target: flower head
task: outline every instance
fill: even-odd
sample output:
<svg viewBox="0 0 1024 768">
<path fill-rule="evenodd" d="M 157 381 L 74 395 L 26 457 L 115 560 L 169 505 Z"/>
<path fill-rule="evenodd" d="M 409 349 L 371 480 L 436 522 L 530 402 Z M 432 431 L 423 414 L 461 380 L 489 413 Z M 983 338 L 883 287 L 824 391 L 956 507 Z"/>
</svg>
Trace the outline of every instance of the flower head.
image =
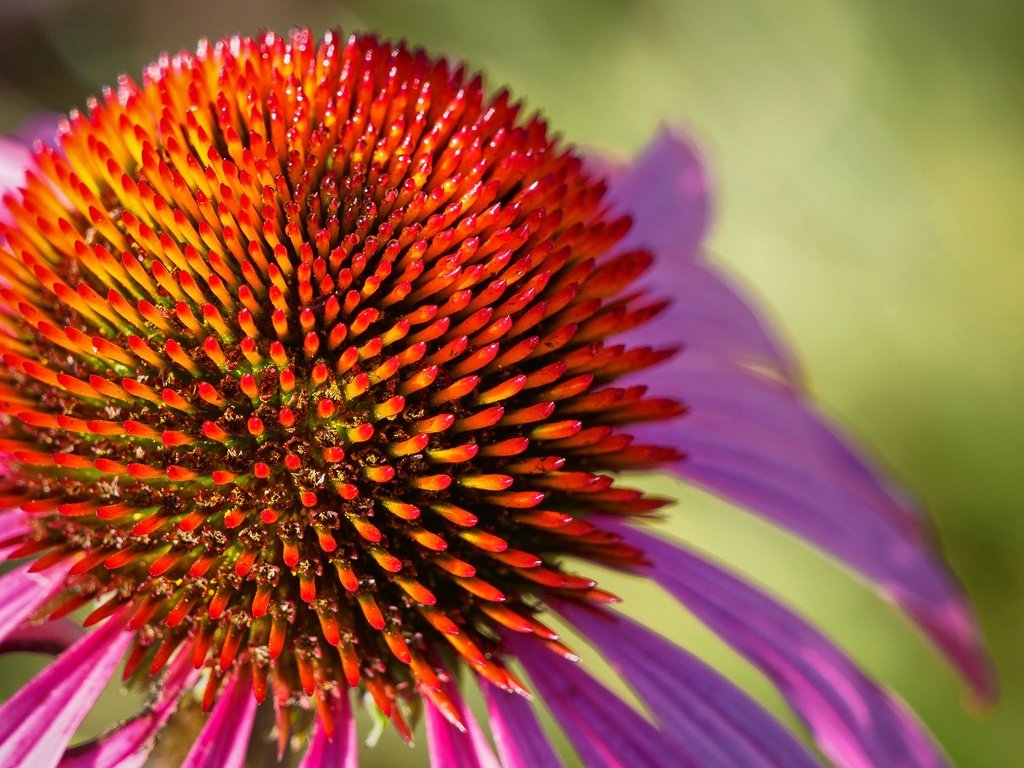
<svg viewBox="0 0 1024 768">
<path fill-rule="evenodd" d="M 647 574 L 773 676 L 833 761 L 849 766 L 904 756 L 924 766 L 942 758 L 898 702 L 871 683 L 818 632 L 763 595 L 694 554 L 641 531 L 636 523 L 666 503 L 621 481 L 621 470 L 670 468 L 795 530 L 863 572 L 918 620 L 983 689 L 988 681 L 969 614 L 946 573 L 927 548 L 918 518 L 785 384 L 793 363 L 733 290 L 697 256 L 706 209 L 703 177 L 688 144 L 666 135 L 642 163 L 601 174 L 503 93 L 488 95 L 478 78 L 443 60 L 366 36 L 298 33 L 222 40 L 154 63 L 138 85 L 127 78 L 61 126 L 58 147 L 37 146 L 23 188 L 4 197 L 10 220 L 0 228 L 0 449 L 6 456 L 0 543 L 20 565 L 0 579 L 0 642 L 70 647 L 36 680 L 0 708 L 0 763 L 126 765 L 143 755 L 186 691 L 198 686 L 208 718 L 186 762 L 190 765 L 242 765 L 258 705 L 274 706 L 281 750 L 292 732 L 307 736 L 305 766 L 354 761 L 350 690 L 364 691 L 407 740 L 422 710 L 435 765 L 489 765 L 490 745 L 458 697 L 461 671 L 474 673 L 484 688 L 497 750 L 505 767 L 558 765 L 525 697 L 531 688 L 553 709 L 586 765 L 667 764 L 807 765 L 813 760 L 789 733 L 695 658 L 605 607 L 615 599 L 586 574 L 591 563 Z M 97 693 L 124 656 L 126 678 L 139 686 L 159 677 L 148 713 L 92 744 L 60 755 Z M 622 673 L 656 715 L 654 726 L 584 673 L 543 616 L 552 609 L 577 626 Z M 60 618 L 84 607 L 90 632 L 77 640 L 51 638 Z M 509 667 L 521 661 L 532 686 Z M 41 695 L 55 685 L 67 702 Z"/>
</svg>

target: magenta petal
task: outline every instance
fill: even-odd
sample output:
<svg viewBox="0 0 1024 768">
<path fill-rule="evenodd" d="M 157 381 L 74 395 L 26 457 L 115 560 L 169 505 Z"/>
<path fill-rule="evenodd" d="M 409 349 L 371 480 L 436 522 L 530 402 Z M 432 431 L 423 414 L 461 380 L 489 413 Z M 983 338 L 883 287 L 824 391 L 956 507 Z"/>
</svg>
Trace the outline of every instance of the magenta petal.
<svg viewBox="0 0 1024 768">
<path fill-rule="evenodd" d="M 0 135 L 0 225 L 11 224 L 12 216 L 3 200 L 3 196 L 18 189 L 25 183 L 25 174 L 32 161 L 32 155 L 28 144 Z M 4 242 L 4 236 L 0 230 L 0 243 Z"/>
<path fill-rule="evenodd" d="M 558 757 L 537 721 L 532 704 L 520 695 L 504 691 L 486 683 L 482 688 L 487 707 L 490 726 L 500 760 L 503 768 L 562 768 L 563 763 Z"/>
<path fill-rule="evenodd" d="M 31 152 L 29 143 L 5 137 L 0 135 L 0 195 L 23 184 L 25 179 L 25 170 L 31 162 Z"/>
<path fill-rule="evenodd" d="M 596 681 L 578 665 L 565 659 L 544 647 L 534 639 L 508 635 L 507 639 L 516 656 L 525 667 L 536 690 L 572 743 L 583 765 L 611 768 L 683 768 L 694 764 L 692 757 L 680 744 L 653 726 L 613 693 Z"/>
<path fill-rule="evenodd" d="M 0 552 L 7 548 L 4 542 L 9 541 L 26 533 L 28 529 L 27 522 L 28 515 L 20 510 L 7 510 L 0 513 Z"/>
<path fill-rule="evenodd" d="M 358 768 L 358 748 L 355 719 L 352 714 L 347 692 L 335 697 L 334 706 L 334 730 L 333 739 L 329 738 L 326 731 L 318 718 L 305 754 L 299 768 Z"/>
<path fill-rule="evenodd" d="M 57 656 L 84 636 L 85 630 L 78 624 L 68 619 L 61 618 L 38 624 L 23 625 L 6 636 L 0 643 L 0 654 L 11 653 L 35 653 Z"/>
<path fill-rule="evenodd" d="M 911 768 L 936 768 L 947 764 L 938 748 L 900 701 L 868 679 L 844 654 L 809 624 L 769 597 L 688 550 L 615 521 L 603 520 L 605 527 L 622 535 L 627 542 L 643 550 L 651 563 L 648 574 L 732 646 L 767 674 L 807 725 L 821 749 L 837 765 L 846 768 L 871 768 L 878 765 Z"/>
<path fill-rule="evenodd" d="M 124 629 L 123 614 L 118 614 L 74 644 L 37 676 L 0 707 L 0 766 L 31 766 L 35 768 L 51 768 L 59 763 L 61 755 L 119 663 L 133 635 Z"/>
<path fill-rule="evenodd" d="M 629 166 L 610 170 L 608 200 L 615 209 L 631 213 L 634 227 L 621 244 L 625 248 L 647 248 L 657 254 L 661 265 L 654 268 L 669 271 L 673 263 L 695 260 L 707 232 L 710 219 L 709 183 L 702 163 L 694 147 L 680 132 L 664 127 Z"/>
<path fill-rule="evenodd" d="M 620 249 L 648 249 L 656 256 L 653 265 L 636 285 L 648 290 L 652 297 L 671 299 L 671 304 L 654 322 L 622 335 L 618 341 L 655 346 L 674 346 L 682 342 L 687 349 L 705 349 L 773 367 L 788 378 L 797 368 L 790 351 L 753 310 L 741 292 L 715 268 L 704 262 L 701 246 L 708 229 L 710 214 L 708 183 L 703 165 L 693 145 L 679 133 L 664 128 L 629 166 L 610 168 L 594 163 L 609 179 L 608 200 L 615 209 L 631 214 L 634 226 L 620 244 Z"/>
<path fill-rule="evenodd" d="M 984 696 L 990 694 L 994 684 L 973 615 L 952 576 L 935 553 L 919 512 L 792 390 L 739 365 L 705 356 L 683 354 L 654 372 L 654 391 L 681 399 L 692 410 L 684 417 L 667 424 L 645 425 L 635 431 L 638 438 L 675 447 L 686 456 L 672 468 L 684 478 L 768 518 L 811 541 L 841 559 L 879 587 L 880 591 L 914 617 Z"/>
<path fill-rule="evenodd" d="M 180 768 L 243 768 L 257 708 L 257 702 L 251 687 L 251 677 L 247 665 L 231 675 L 220 692 L 211 713 Z"/>
<path fill-rule="evenodd" d="M 615 342 L 668 349 L 683 344 L 685 355 L 697 350 L 770 367 L 787 379 L 794 378 L 798 366 L 788 349 L 752 308 L 737 286 L 733 285 L 717 268 L 704 262 L 675 264 L 671 275 L 658 274 L 650 288 L 651 296 L 670 298 L 672 303 L 649 323 L 617 336 Z"/>
<path fill-rule="evenodd" d="M 64 581 L 65 575 L 61 569 L 50 569 L 35 573 L 28 572 L 32 563 L 24 563 L 0 577 L 0 641 L 15 630 L 52 596 Z"/>
<path fill-rule="evenodd" d="M 767 712 L 730 682 L 692 655 L 637 623 L 617 614 L 566 602 L 555 606 L 594 645 L 623 676 L 666 731 L 685 744 L 700 765 L 742 768 L 815 768 L 817 763 L 800 743 Z"/>
<path fill-rule="evenodd" d="M 64 115 L 54 112 L 43 112 L 34 113 L 22 122 L 17 131 L 17 137 L 27 145 L 32 146 L 34 142 L 39 141 L 50 146 L 56 146 L 58 142 L 58 133 L 61 122 L 67 119 Z"/>
<path fill-rule="evenodd" d="M 196 682 L 198 671 L 193 667 L 191 656 L 186 653 L 179 653 L 169 666 L 166 676 L 159 683 L 157 699 L 142 714 L 93 741 L 68 750 L 59 764 L 60 768 L 140 768 L 145 765 L 159 732 L 177 708 L 181 693 Z"/>
<path fill-rule="evenodd" d="M 483 733 L 470 712 L 462 703 L 453 687 L 449 687 L 446 692 L 458 710 L 461 720 L 465 727 L 465 731 L 461 731 L 453 725 L 437 707 L 428 699 L 423 700 L 430 764 L 435 768 L 501 768 Z"/>
</svg>

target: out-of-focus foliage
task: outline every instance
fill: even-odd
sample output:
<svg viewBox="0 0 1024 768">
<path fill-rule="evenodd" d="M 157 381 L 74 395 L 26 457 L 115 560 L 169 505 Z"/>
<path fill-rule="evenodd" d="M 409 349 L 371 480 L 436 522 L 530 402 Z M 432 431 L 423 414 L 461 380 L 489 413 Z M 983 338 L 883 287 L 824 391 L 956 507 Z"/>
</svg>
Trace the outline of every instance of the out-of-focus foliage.
<svg viewBox="0 0 1024 768">
<path fill-rule="evenodd" d="M 625 155 L 640 147 L 661 120 L 685 124 L 703 146 L 717 182 L 717 220 L 709 247 L 772 311 L 805 362 L 807 384 L 837 417 L 874 446 L 930 511 L 944 549 L 977 605 L 1001 674 L 1005 695 L 995 713 L 965 712 L 957 684 L 918 637 L 865 590 L 790 539 L 703 495 L 657 480 L 657 489 L 683 499 L 670 514 L 670 528 L 755 576 L 825 626 L 862 662 L 910 701 L 960 766 L 1011 766 L 1024 754 L 1024 654 L 1024 519 L 1017 500 L 1024 443 L 1024 300 L 1024 177 L 1023 4 L 1010 0 L 973 3 L 948 0 L 862 1 L 741 0 L 727 3 L 605 0 L 488 2 L 457 0 L 330 2 L 323 0 L 177 0 L 6 0 L 0 7 L 0 129 L 13 131 L 32 110 L 76 107 L 122 70 L 135 74 L 160 51 L 192 46 L 199 37 L 301 25 L 371 29 L 465 57 L 488 73 L 493 86 L 509 83 L 570 140 Z M 622 578 L 610 578 L 632 614 L 658 616 L 658 625 L 777 706 L 765 681 L 666 601 Z M 365 766 L 420 765 L 391 735 L 362 758 Z M 31 673 L 22 659 L 7 660 L 0 669 L 0 696 L 7 695 Z M 108 712 L 93 713 L 86 729 L 130 712 L 133 703 L 111 693 Z"/>
</svg>

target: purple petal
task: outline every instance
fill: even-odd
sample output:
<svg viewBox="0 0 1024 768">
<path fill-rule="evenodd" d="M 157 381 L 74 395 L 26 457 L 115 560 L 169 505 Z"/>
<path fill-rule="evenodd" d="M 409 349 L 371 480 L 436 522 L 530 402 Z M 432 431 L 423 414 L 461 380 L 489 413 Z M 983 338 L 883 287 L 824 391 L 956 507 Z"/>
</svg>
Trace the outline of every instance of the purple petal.
<svg viewBox="0 0 1024 768">
<path fill-rule="evenodd" d="M 703 351 L 770 367 L 786 380 L 796 377 L 797 364 L 787 348 L 754 311 L 750 302 L 717 268 L 705 263 L 675 263 L 672 275 L 658 275 L 655 279 L 662 281 L 651 286 L 652 296 L 669 296 L 673 302 L 649 323 L 617 336 L 616 342 L 667 349 L 682 344 L 686 352 Z"/>
<path fill-rule="evenodd" d="M 934 768 L 948 764 L 937 747 L 901 702 L 868 679 L 843 653 L 806 622 L 764 594 L 680 546 L 636 530 L 617 521 L 603 520 L 604 527 L 622 535 L 627 542 L 643 550 L 651 563 L 648 574 L 732 646 L 767 674 L 807 725 L 823 752 L 837 765 L 849 768 L 868 768 L 885 765 L 894 768 Z"/>
<path fill-rule="evenodd" d="M 920 513 L 832 428 L 789 388 L 739 365 L 698 354 L 683 354 L 652 373 L 654 391 L 681 399 L 691 410 L 685 417 L 669 423 L 642 426 L 635 431 L 638 438 L 675 447 L 686 456 L 672 468 L 684 478 L 764 516 L 806 538 L 841 559 L 876 585 L 882 593 L 916 619 L 983 695 L 991 694 L 994 683 L 972 614 L 955 581 L 934 551 Z"/>
<path fill-rule="evenodd" d="M 740 290 L 714 268 L 704 262 L 702 246 L 710 220 L 709 185 L 701 159 L 692 144 L 678 132 L 664 128 L 630 166 L 609 169 L 606 164 L 592 162 L 609 180 L 608 202 L 616 209 L 631 214 L 634 227 L 619 246 L 623 249 L 647 248 L 656 256 L 653 265 L 637 283 L 655 296 L 670 298 L 673 302 L 653 323 L 620 336 L 622 342 L 656 346 L 672 346 L 683 343 L 687 349 L 706 349 L 771 366 L 789 378 L 796 370 L 796 363 L 788 349 L 752 309 Z"/>
<path fill-rule="evenodd" d="M 533 705 L 520 695 L 501 690 L 492 685 L 486 684 L 482 688 L 488 711 L 490 727 L 503 768 L 562 768 L 563 764 L 553 749 L 535 717 Z"/>
<path fill-rule="evenodd" d="M 461 702 L 454 687 L 449 687 L 446 692 L 458 710 L 461 721 L 465 727 L 465 731 L 459 731 L 429 699 L 424 699 L 425 720 L 430 764 L 435 768 L 501 768 L 490 747 L 486 738 L 470 712 Z"/>
<path fill-rule="evenodd" d="M 740 768 L 774 767 L 781 768 L 814 768 L 818 765 L 802 745 L 767 712 L 730 682 L 692 655 L 637 623 L 614 613 L 566 602 L 555 606 L 608 660 L 629 683 L 665 730 L 687 746 L 700 765 L 733 766 Z"/>
<path fill-rule="evenodd" d="M 49 146 L 56 146 L 58 142 L 58 133 L 61 123 L 67 119 L 64 115 L 54 112 L 37 112 L 30 116 L 22 122 L 17 131 L 17 138 L 31 147 L 37 140 Z"/>
<path fill-rule="evenodd" d="M 243 768 L 257 707 L 257 702 L 252 690 L 248 665 L 231 674 L 220 692 L 211 713 L 180 768 Z"/>
<path fill-rule="evenodd" d="M 7 635 L 0 643 L 0 654 L 13 653 L 35 653 L 57 656 L 83 636 L 85 632 L 81 626 L 68 619 L 57 619 L 38 624 L 23 625 Z"/>
<path fill-rule="evenodd" d="M 35 768 L 51 768 L 57 765 L 66 746 L 100 694 L 120 661 L 134 633 L 124 631 L 124 617 L 123 612 L 113 617 L 70 647 L 50 665 L 0 707 L 0 766 L 31 766 Z"/>
<path fill-rule="evenodd" d="M 35 573 L 28 572 L 32 563 L 23 563 L 0 577 L 0 641 L 14 631 L 48 600 L 64 582 L 65 574 L 61 569 L 50 569 Z"/>
<path fill-rule="evenodd" d="M 358 768 L 358 746 L 356 734 L 356 723 L 351 711 L 347 692 L 335 697 L 334 710 L 333 738 L 329 738 L 326 731 L 318 717 L 306 752 L 299 768 Z"/>
<path fill-rule="evenodd" d="M 194 684 L 199 672 L 194 668 L 190 654 L 180 652 L 169 666 L 166 675 L 158 685 L 158 694 L 155 701 L 147 707 L 144 713 L 91 742 L 69 749 L 59 764 L 60 768 L 140 768 L 146 764 L 157 735 L 177 708 L 182 691 Z"/>
<path fill-rule="evenodd" d="M 538 693 L 572 743 L 582 763 L 587 766 L 605 766 L 609 768 L 663 768 L 669 765 L 680 768 L 694 764 L 693 759 L 678 742 L 657 729 L 613 693 L 598 683 L 579 666 L 550 651 L 534 639 L 508 635 L 507 641 L 527 671 Z"/>
<path fill-rule="evenodd" d="M 697 259 L 709 226 L 711 209 L 708 191 L 709 185 L 704 166 L 694 147 L 680 132 L 664 127 L 631 164 L 609 174 L 608 201 L 618 210 L 629 212 L 633 219 L 633 227 L 622 243 L 623 248 L 648 248 L 661 258 L 661 266 L 655 268 L 669 270 L 669 264 Z"/>
</svg>

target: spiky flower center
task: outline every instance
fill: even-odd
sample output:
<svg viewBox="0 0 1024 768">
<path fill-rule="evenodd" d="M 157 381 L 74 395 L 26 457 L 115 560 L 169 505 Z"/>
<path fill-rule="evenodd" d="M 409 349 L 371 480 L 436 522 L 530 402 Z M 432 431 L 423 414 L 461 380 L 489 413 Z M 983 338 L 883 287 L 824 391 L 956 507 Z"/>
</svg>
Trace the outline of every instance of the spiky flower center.
<svg viewBox="0 0 1024 768">
<path fill-rule="evenodd" d="M 664 461 L 672 451 L 634 444 L 618 425 L 677 414 L 679 406 L 609 382 L 661 359 L 667 352 L 617 347 L 606 337 L 646 321 L 659 307 L 622 291 L 647 265 L 648 254 L 613 252 L 629 221 L 608 213 L 602 184 L 503 93 L 487 99 L 478 80 L 442 61 L 367 37 L 313 39 L 307 31 L 287 37 L 234 38 L 164 59 L 146 69 L 141 87 L 127 78 L 63 127 L 59 149 L 41 149 L 24 191 L 6 200 L 16 222 L 2 231 L 0 450 L 9 455 L 3 503 L 31 512 L 34 526 L 14 556 L 36 555 L 38 566 L 68 569 L 63 589 L 47 611 L 57 616 L 98 600 L 91 623 L 126 607 L 137 639 L 128 667 L 158 671 L 179 648 L 211 670 L 207 705 L 225 673 L 236 664 L 251 664 L 256 695 L 265 696 L 269 678 L 280 701 L 361 684 L 404 731 L 396 701 L 425 695 L 446 707 L 442 682 L 458 659 L 499 686 L 519 687 L 502 662 L 501 631 L 512 630 L 558 644 L 536 614 L 546 599 L 606 600 L 591 580 L 563 570 L 565 556 L 626 567 L 639 555 L 585 520 L 592 513 L 640 515 L 659 503 L 615 484 L 611 472 Z"/>
</svg>

